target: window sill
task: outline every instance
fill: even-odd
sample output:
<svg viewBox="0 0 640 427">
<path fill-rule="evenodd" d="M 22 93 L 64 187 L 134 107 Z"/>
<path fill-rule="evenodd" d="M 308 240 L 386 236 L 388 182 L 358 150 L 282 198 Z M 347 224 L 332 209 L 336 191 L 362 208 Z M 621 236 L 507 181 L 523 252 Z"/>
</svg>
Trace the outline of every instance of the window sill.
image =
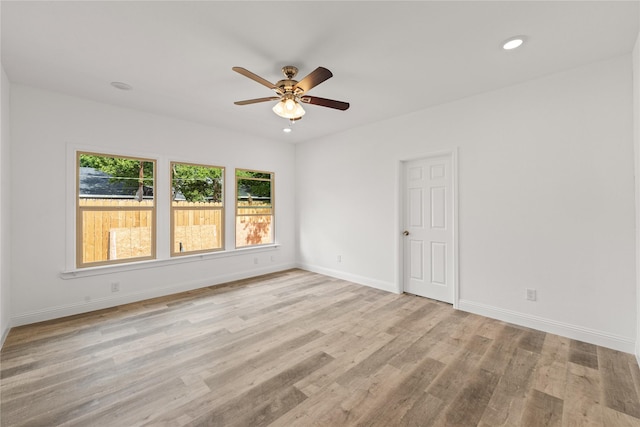
<svg viewBox="0 0 640 427">
<path fill-rule="evenodd" d="M 186 255 L 165 259 L 159 259 L 120 264 L 69 270 L 60 273 L 60 277 L 65 280 L 116 273 L 121 272 L 173 265 L 187 263 L 196 262 L 213 259 L 230 257 L 253 253 L 269 251 L 278 249 L 281 245 L 274 244 L 216 252 Z"/>
</svg>

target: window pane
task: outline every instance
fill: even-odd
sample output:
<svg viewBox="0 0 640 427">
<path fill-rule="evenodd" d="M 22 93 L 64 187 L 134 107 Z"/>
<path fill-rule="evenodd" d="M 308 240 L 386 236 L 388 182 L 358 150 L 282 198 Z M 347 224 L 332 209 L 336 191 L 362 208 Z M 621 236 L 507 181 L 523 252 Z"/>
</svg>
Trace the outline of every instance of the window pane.
<svg viewBox="0 0 640 427">
<path fill-rule="evenodd" d="M 211 203 L 217 203 L 221 205 L 223 198 L 223 168 L 174 163 L 172 165 L 172 192 L 174 201 L 181 201 Z"/>
<path fill-rule="evenodd" d="M 100 200 L 116 200 L 120 199 L 142 201 L 154 200 L 154 162 L 135 159 L 107 156 L 84 154 L 79 155 L 79 197 Z M 101 202 L 97 202 L 96 206 L 100 206 Z"/>
<path fill-rule="evenodd" d="M 267 244 L 273 243 L 273 238 L 272 215 L 260 215 L 258 216 L 238 216 L 236 219 L 236 246 L 238 247 Z"/>
<path fill-rule="evenodd" d="M 274 243 L 273 223 L 274 219 L 273 192 L 273 173 L 236 169 L 236 247 L 242 247 Z"/>
<path fill-rule="evenodd" d="M 82 264 L 119 260 L 130 258 L 147 257 L 152 256 L 152 233 L 153 213 L 152 209 L 136 210 L 82 210 Z"/>
<path fill-rule="evenodd" d="M 237 178 L 237 198 L 238 206 L 246 206 L 250 205 L 267 206 L 271 206 L 271 181 L 267 181 L 247 179 Z"/>
<path fill-rule="evenodd" d="M 185 164 L 173 162 L 171 166 L 172 192 L 172 223 L 171 236 L 172 242 L 171 255 L 175 256 L 188 253 L 213 251 L 224 249 L 224 193 L 224 168 L 206 165 Z"/>
<path fill-rule="evenodd" d="M 173 228 L 174 232 L 173 243 L 173 252 L 176 253 L 222 249 L 222 209 L 176 209 L 173 214 Z M 183 206 L 194 205 L 191 202 L 174 202 L 174 206 Z"/>
<path fill-rule="evenodd" d="M 78 213 L 78 266 L 83 267 L 95 264 L 106 264 L 131 259 L 145 259 L 153 258 L 155 254 L 155 241 L 154 175 L 155 161 L 89 153 L 78 153 L 78 197 L 77 201 Z"/>
</svg>

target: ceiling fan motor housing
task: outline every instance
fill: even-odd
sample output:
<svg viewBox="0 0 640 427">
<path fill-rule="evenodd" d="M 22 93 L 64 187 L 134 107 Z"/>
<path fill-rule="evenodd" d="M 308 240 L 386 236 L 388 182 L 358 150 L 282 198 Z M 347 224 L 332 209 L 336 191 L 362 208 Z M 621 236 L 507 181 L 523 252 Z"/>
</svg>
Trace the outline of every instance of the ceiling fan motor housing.
<svg viewBox="0 0 640 427">
<path fill-rule="evenodd" d="M 293 93 L 295 88 L 295 86 L 298 82 L 296 80 L 286 79 L 285 80 L 281 80 L 276 83 L 275 85 L 277 89 L 276 91 L 281 93 L 284 94 L 289 93 Z"/>
<path fill-rule="evenodd" d="M 283 94 L 294 93 L 294 91 L 301 94 L 301 91 L 296 91 L 296 86 L 298 83 L 298 81 L 292 79 L 298 74 L 298 68 L 294 66 L 289 65 L 282 67 L 282 72 L 287 78 L 279 81 L 275 85 L 279 90 L 277 91 Z"/>
</svg>

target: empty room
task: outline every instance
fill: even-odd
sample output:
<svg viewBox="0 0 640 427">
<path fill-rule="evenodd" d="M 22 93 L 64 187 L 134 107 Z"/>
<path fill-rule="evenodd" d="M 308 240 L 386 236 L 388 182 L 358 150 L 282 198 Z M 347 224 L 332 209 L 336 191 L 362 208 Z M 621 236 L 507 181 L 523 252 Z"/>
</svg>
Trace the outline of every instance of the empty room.
<svg viewBox="0 0 640 427">
<path fill-rule="evenodd" d="M 1 1 L 0 154 L 0 426 L 640 426 L 640 1 Z"/>
</svg>

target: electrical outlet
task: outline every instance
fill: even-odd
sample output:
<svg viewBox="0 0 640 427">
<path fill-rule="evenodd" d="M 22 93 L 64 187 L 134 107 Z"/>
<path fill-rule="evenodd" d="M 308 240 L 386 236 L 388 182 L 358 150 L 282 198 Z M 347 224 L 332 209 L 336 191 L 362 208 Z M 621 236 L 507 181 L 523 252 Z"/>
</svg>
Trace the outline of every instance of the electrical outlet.
<svg viewBox="0 0 640 427">
<path fill-rule="evenodd" d="M 342 258 L 341 255 L 337 255 L 337 262 L 340 263 L 342 262 Z"/>
<path fill-rule="evenodd" d="M 253 260 L 254 265 L 257 265 L 258 263 L 258 259 L 256 256 Z"/>
<path fill-rule="evenodd" d="M 270 258 L 271 262 L 275 262 L 275 256 L 273 255 L 272 254 Z"/>
<path fill-rule="evenodd" d="M 112 282 L 111 285 L 111 292 L 119 292 L 120 288 L 120 283 L 118 282 Z"/>
<path fill-rule="evenodd" d="M 526 289 L 526 299 L 530 301 L 536 301 L 537 297 L 537 291 L 534 289 Z"/>
</svg>

